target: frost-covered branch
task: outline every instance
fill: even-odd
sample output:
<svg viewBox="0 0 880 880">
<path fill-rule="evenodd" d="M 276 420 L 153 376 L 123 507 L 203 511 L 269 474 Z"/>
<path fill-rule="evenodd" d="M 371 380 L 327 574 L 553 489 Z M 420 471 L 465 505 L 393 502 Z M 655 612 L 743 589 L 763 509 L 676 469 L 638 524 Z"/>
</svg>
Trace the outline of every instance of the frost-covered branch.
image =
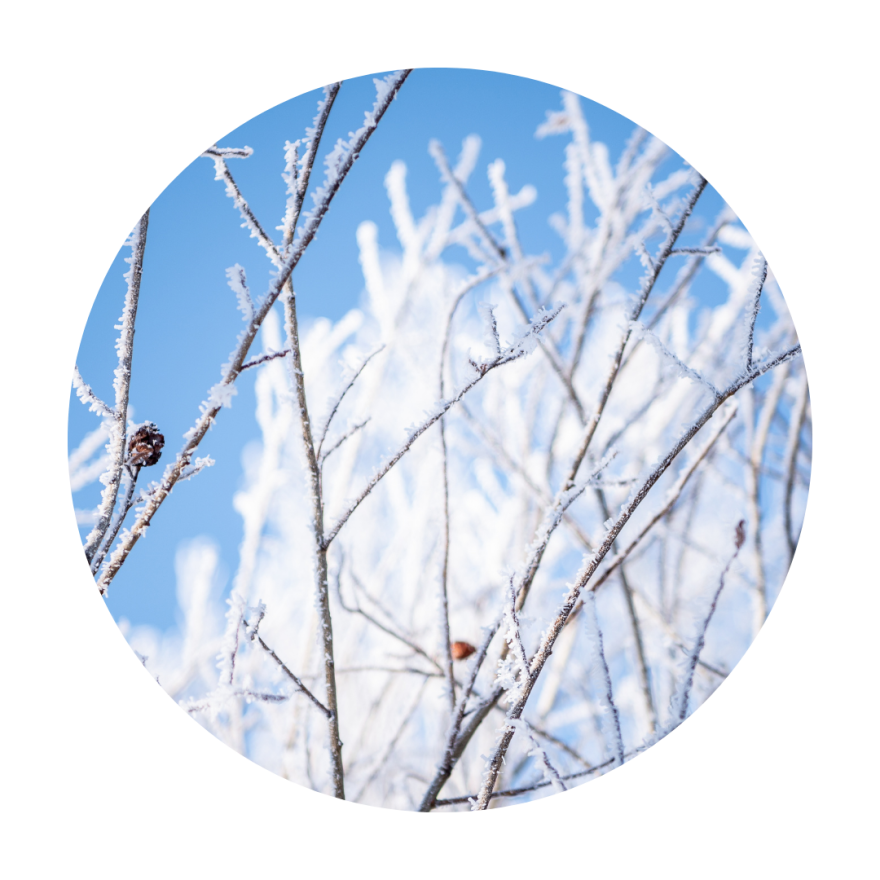
<svg viewBox="0 0 880 880">
<path fill-rule="evenodd" d="M 705 262 L 706 254 L 701 253 L 695 255 L 679 272 L 670 290 L 656 307 L 646 325 L 647 329 L 653 330 L 662 318 L 677 301 L 686 293 L 698 272 Z M 722 230 L 735 220 L 735 215 L 726 205 L 718 215 L 715 222 L 705 237 L 700 250 L 708 251 L 714 244 Z M 635 340 L 627 353 L 621 366 L 621 370 L 625 367 L 639 347 L 641 340 Z"/>
<path fill-rule="evenodd" d="M 746 355 L 746 371 L 751 371 L 753 364 L 754 335 L 756 322 L 760 307 L 761 296 L 768 273 L 768 265 L 763 256 L 758 256 L 754 270 L 756 280 L 755 282 L 752 303 L 748 313 L 748 329 Z"/>
<path fill-rule="evenodd" d="M 791 564 L 798 541 L 798 536 L 793 525 L 792 514 L 792 500 L 798 454 L 801 444 L 800 436 L 805 420 L 809 393 L 805 370 L 799 378 L 795 402 L 791 411 L 789 430 L 784 459 L 785 487 L 784 517 L 786 538 L 789 550 L 789 564 Z"/>
<path fill-rule="evenodd" d="M 127 288 L 116 346 L 118 361 L 114 374 L 115 406 L 108 418 L 110 430 L 108 450 L 111 456 L 111 467 L 101 478 L 104 485 L 97 524 L 86 539 L 84 549 L 86 557 L 90 564 L 110 525 L 122 477 L 125 459 L 126 431 L 133 352 L 135 325 L 141 282 L 149 218 L 149 208 L 144 214 L 126 242 L 133 254 L 125 260 L 131 265 L 125 276 Z M 104 409 L 110 409 L 104 403 Z"/>
<path fill-rule="evenodd" d="M 642 626 L 635 607 L 634 592 L 629 579 L 621 561 L 618 567 L 618 574 L 625 598 L 636 649 L 639 684 L 644 698 L 652 729 L 656 729 L 658 721 L 657 712 L 652 689 L 650 670 L 646 655 Z M 611 513 L 608 507 L 604 491 L 597 486 L 595 491 L 603 513 L 603 521 L 607 522 L 611 517 Z"/>
<path fill-rule="evenodd" d="M 90 411 L 96 412 L 99 416 L 114 418 L 114 410 L 96 395 L 92 389 L 83 379 L 77 366 L 74 366 L 74 370 L 73 387 L 78 397 L 82 403 L 89 406 Z"/>
<path fill-rule="evenodd" d="M 690 479 L 737 413 L 737 407 L 735 403 L 729 408 L 705 443 L 695 455 L 668 492 L 665 504 L 657 511 L 628 545 L 616 554 L 610 563 L 596 580 L 592 589 L 597 590 L 618 568 L 628 558 L 655 526 L 659 522 L 667 515 L 677 502 Z M 573 610 L 570 619 L 574 618 L 580 609 L 578 604 Z"/>
<path fill-rule="evenodd" d="M 614 702 L 610 671 L 605 656 L 603 638 L 597 615 L 594 591 L 589 591 L 585 598 L 585 625 L 593 656 L 594 667 L 601 677 L 599 692 L 600 702 L 609 718 L 610 729 L 607 733 L 607 742 L 618 763 L 624 763 L 624 751 L 619 712 Z"/>
<path fill-rule="evenodd" d="M 93 558 L 90 564 L 91 571 L 94 576 L 101 565 L 109 549 L 115 540 L 126 517 L 134 503 L 133 498 L 136 481 L 141 467 L 137 465 L 126 465 L 125 472 L 127 479 L 127 483 L 125 496 L 108 531 Z"/>
<path fill-rule="evenodd" d="M 279 358 L 285 357 L 290 354 L 290 349 L 284 349 L 278 352 L 271 352 L 250 360 L 243 364 L 240 372 L 263 364 Z"/>
<path fill-rule="evenodd" d="M 311 174 L 328 118 L 342 83 L 336 82 L 324 88 L 324 97 L 319 103 L 318 110 L 311 127 L 306 131 L 306 150 L 300 160 L 298 155 L 299 141 L 287 145 L 286 151 L 288 166 L 285 178 L 288 185 L 288 200 L 287 209 L 282 225 L 285 249 L 290 248 L 308 188 Z M 297 163 L 301 163 L 301 169 L 297 168 Z"/>
<path fill-rule="evenodd" d="M 673 249 L 670 253 L 670 256 L 681 255 L 691 255 L 708 256 L 723 251 L 719 246 L 715 246 L 711 247 L 681 247 Z"/>
<path fill-rule="evenodd" d="M 330 710 L 320 701 L 284 663 L 275 652 L 264 640 L 259 634 L 255 634 L 255 639 L 261 647 L 275 662 L 281 670 L 293 683 L 297 690 L 309 699 L 319 710 L 328 720 L 331 716 Z M 246 619 L 242 618 L 242 622 L 246 628 L 250 626 Z"/>
<path fill-rule="evenodd" d="M 277 249 L 268 233 L 264 229 L 254 214 L 248 203 L 244 198 L 226 163 L 226 158 L 246 158 L 252 155 L 253 151 L 248 147 L 239 150 L 229 149 L 221 150 L 215 146 L 203 152 L 202 156 L 213 159 L 215 170 L 215 180 L 224 181 L 227 196 L 231 199 L 238 210 L 243 221 L 242 225 L 249 230 L 252 238 L 256 238 L 274 264 L 279 267 L 281 263 Z"/>
</svg>

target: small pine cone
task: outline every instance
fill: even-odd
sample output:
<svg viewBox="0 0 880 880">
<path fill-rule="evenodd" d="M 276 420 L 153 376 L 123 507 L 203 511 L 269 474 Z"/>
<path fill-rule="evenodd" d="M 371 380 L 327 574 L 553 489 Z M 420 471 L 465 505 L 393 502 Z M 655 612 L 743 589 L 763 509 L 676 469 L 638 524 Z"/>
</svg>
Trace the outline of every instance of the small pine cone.
<svg viewBox="0 0 880 880">
<path fill-rule="evenodd" d="M 476 648 L 471 644 L 465 641 L 456 641 L 451 644 L 451 655 L 454 660 L 463 660 L 476 652 Z"/>
<path fill-rule="evenodd" d="M 744 520 L 740 520 L 735 529 L 735 544 L 737 551 L 741 548 L 745 542 L 746 536 Z"/>
<path fill-rule="evenodd" d="M 157 425 L 151 422 L 146 422 L 130 436 L 128 447 L 129 453 L 129 464 L 136 466 L 151 466 L 156 464 L 161 456 L 161 451 L 164 446 L 164 437 L 159 431 Z"/>
</svg>

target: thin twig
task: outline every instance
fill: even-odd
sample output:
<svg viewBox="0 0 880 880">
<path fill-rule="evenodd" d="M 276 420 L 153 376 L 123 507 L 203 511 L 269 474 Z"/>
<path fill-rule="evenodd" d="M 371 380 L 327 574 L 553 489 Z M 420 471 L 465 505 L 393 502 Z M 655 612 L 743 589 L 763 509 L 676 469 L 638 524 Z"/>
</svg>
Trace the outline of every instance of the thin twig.
<svg viewBox="0 0 880 880">
<path fill-rule="evenodd" d="M 330 454 L 342 446 L 349 438 L 367 425 L 370 420 L 370 416 L 362 421 L 354 425 L 340 437 L 331 447 L 324 451 L 319 456 L 319 464 L 322 466 Z"/>
<path fill-rule="evenodd" d="M 385 349 L 385 345 L 382 344 L 365 358 L 343 389 L 334 402 L 322 428 L 316 451 L 317 458 L 321 458 L 321 451 L 329 428 L 333 418 L 347 393 L 351 389 L 362 372 L 369 362 L 377 355 Z"/>
<path fill-rule="evenodd" d="M 586 596 L 585 604 L 587 611 L 584 617 L 589 638 L 594 657 L 594 664 L 601 676 L 601 684 L 599 689 L 600 700 L 611 720 L 613 727 L 607 738 L 619 764 L 624 764 L 624 751 L 619 712 L 613 698 L 613 691 L 610 673 L 604 651 L 602 631 L 599 624 L 596 608 L 595 591 L 589 591 Z"/>
<path fill-rule="evenodd" d="M 672 725 L 676 726 L 684 720 L 687 714 L 689 694 L 692 686 L 695 669 L 701 652 L 705 644 L 705 638 L 707 630 L 716 609 L 717 603 L 725 583 L 725 578 L 732 564 L 737 557 L 745 541 L 745 523 L 740 520 L 735 531 L 735 549 L 721 573 L 718 586 L 712 598 L 708 612 L 702 623 L 693 647 L 688 653 L 688 662 L 684 676 L 673 698 L 672 709 Z"/>
<path fill-rule="evenodd" d="M 643 696 L 650 721 L 652 731 L 657 728 L 658 720 L 657 712 L 652 692 L 650 673 L 645 651 L 641 627 L 635 607 L 632 590 L 621 560 L 618 566 L 619 570 L 619 576 L 625 599 L 635 642 L 639 683 Z M 598 486 L 595 491 L 603 513 L 603 522 L 611 518 L 611 513 L 608 507 L 604 492 Z"/>
<path fill-rule="evenodd" d="M 274 650 L 265 642 L 261 635 L 255 633 L 255 639 L 263 649 L 276 663 L 282 671 L 293 683 L 299 692 L 303 693 L 328 719 L 331 717 L 331 712 L 302 682 L 286 665 L 278 656 Z M 249 622 L 244 618 L 241 619 L 245 627 L 250 628 Z"/>
<path fill-rule="evenodd" d="M 290 349 L 283 349 L 282 351 L 269 353 L 250 360 L 243 364 L 241 368 L 241 372 L 278 358 L 285 357 L 290 353 Z"/>
<path fill-rule="evenodd" d="M 431 663 L 440 673 L 444 673 L 443 667 L 432 657 L 411 639 L 387 626 L 372 615 L 365 611 L 358 605 L 351 607 L 346 604 L 341 592 L 340 580 L 341 570 L 341 565 L 335 580 L 337 597 L 344 610 L 350 613 L 358 614 L 383 632 L 402 643 L 411 650 Z M 350 572 L 355 584 L 359 583 L 354 573 Z"/>
</svg>

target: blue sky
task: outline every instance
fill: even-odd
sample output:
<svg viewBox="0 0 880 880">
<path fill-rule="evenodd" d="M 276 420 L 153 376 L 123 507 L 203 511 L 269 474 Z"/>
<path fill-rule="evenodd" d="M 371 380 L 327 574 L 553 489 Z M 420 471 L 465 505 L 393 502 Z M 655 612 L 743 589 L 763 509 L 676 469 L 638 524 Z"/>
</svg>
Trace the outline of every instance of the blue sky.
<svg viewBox="0 0 880 880">
<path fill-rule="evenodd" d="M 478 208 L 492 204 L 485 167 L 496 158 L 504 158 L 511 192 L 531 183 L 539 193 L 534 205 L 517 213 L 518 226 L 529 251 L 558 257 L 562 249 L 546 218 L 564 208 L 563 155 L 566 137 L 535 138 L 534 133 L 548 111 L 561 108 L 558 87 L 502 74 L 468 70 L 430 69 L 413 72 L 342 187 L 318 235 L 293 274 L 302 321 L 319 316 L 337 319 L 357 304 L 364 286 L 354 232 L 364 219 L 377 223 L 381 248 L 398 249 L 383 180 L 393 160 L 406 162 L 408 195 L 416 218 L 440 196 L 439 175 L 427 149 L 430 139 L 439 139 L 453 161 L 465 136 L 478 133 L 484 145 L 468 188 Z M 136 332 L 131 397 L 134 419 L 155 421 L 166 436 L 166 455 L 175 454 L 209 387 L 215 383 L 243 325 L 224 272 L 236 262 L 245 267 L 254 293 L 268 288 L 270 263 L 247 233 L 207 158 L 197 158 L 169 185 L 152 206 Z M 165 628 L 175 623 L 174 555 L 179 542 L 206 534 L 218 542 L 227 575 L 236 569 L 241 522 L 230 501 L 242 475 L 241 449 L 259 435 L 254 420 L 253 375 L 243 375 L 231 409 L 224 410 L 199 451 L 215 458 L 216 466 L 177 488 L 112 584 L 107 604 L 115 617 Z M 303 136 L 314 115 L 319 91 L 289 100 L 216 139 L 221 146 L 251 146 L 253 157 L 229 163 L 242 191 L 267 230 L 279 224 L 285 206 L 283 143 Z M 125 291 L 125 247 L 108 270 L 83 335 L 77 362 L 85 379 L 103 399 L 111 401 L 117 323 Z M 375 96 L 371 76 L 343 83 L 322 143 L 322 158 L 338 138 L 359 127 Z M 584 99 L 584 110 L 593 138 L 606 143 L 615 162 L 635 124 L 604 107 Z M 99 422 L 72 394 L 68 439 L 71 449 Z M 711 187 L 701 200 L 698 213 L 710 219 L 722 204 Z M 89 508 L 98 501 L 95 484 L 74 496 L 77 507 Z M 617 280 L 633 285 L 639 273 L 635 267 Z M 156 480 L 165 462 L 144 476 Z M 464 250 L 454 257 L 470 265 Z M 674 154 L 665 167 L 675 167 Z"/>
</svg>

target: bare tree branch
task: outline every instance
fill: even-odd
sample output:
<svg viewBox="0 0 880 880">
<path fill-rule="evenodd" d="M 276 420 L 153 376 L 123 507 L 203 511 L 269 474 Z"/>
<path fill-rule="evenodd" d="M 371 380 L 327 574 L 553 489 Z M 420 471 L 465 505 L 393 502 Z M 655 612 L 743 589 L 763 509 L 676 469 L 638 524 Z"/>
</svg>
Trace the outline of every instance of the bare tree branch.
<svg viewBox="0 0 880 880">
<path fill-rule="evenodd" d="M 131 266 L 125 277 L 128 283 L 121 320 L 121 331 L 116 344 L 118 364 L 114 374 L 115 404 L 110 421 L 110 439 L 108 445 L 112 458 L 111 467 L 101 480 L 105 484 L 97 523 L 86 539 L 84 549 L 87 560 L 91 562 L 110 525 L 112 514 L 115 507 L 125 459 L 125 448 L 136 314 L 138 305 L 149 219 L 149 208 L 141 218 L 131 235 L 127 243 L 132 249 L 132 256 L 126 259 Z M 104 409 L 110 409 L 104 403 Z"/>
</svg>

